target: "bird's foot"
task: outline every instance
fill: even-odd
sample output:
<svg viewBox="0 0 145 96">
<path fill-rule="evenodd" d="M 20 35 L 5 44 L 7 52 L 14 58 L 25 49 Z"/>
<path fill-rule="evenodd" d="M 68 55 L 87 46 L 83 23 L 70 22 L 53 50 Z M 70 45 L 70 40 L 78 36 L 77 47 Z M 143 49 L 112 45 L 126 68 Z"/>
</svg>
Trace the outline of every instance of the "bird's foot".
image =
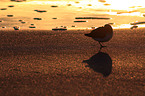
<svg viewBox="0 0 145 96">
<path fill-rule="evenodd" d="M 99 42 L 100 46 L 100 50 L 99 50 L 100 52 L 102 48 L 106 47 L 108 46 L 104 46 L 100 43 L 102 42 Z"/>
<path fill-rule="evenodd" d="M 100 52 L 102 48 L 107 47 L 108 46 L 100 46 L 100 50 L 99 50 Z"/>
<path fill-rule="evenodd" d="M 103 46 L 99 41 L 100 47 L 101 48 L 107 47 L 108 46 Z"/>
</svg>

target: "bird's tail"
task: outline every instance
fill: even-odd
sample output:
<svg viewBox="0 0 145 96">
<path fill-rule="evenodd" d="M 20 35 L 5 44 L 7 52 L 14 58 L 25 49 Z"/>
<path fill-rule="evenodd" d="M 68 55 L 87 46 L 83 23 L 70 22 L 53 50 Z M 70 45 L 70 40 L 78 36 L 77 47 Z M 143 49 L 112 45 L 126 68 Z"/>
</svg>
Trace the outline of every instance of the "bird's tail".
<svg viewBox="0 0 145 96">
<path fill-rule="evenodd" d="M 88 34 L 83 34 L 86 36 L 90 37 L 90 35 Z"/>
</svg>

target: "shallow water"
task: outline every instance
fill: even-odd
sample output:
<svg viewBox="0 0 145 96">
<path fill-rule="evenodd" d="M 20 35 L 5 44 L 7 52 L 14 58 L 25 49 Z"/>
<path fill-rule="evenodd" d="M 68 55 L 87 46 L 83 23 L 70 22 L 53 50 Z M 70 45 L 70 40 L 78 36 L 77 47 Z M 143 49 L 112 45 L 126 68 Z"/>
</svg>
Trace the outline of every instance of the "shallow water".
<svg viewBox="0 0 145 96">
<path fill-rule="evenodd" d="M 111 23 L 114 28 L 130 28 L 134 25 L 129 24 L 137 21 L 139 22 L 143 22 L 145 18 L 143 15 L 144 13 L 145 6 L 143 5 L 143 1 L 131 0 L 133 1 L 127 0 L 129 1 L 121 0 L 123 1 L 117 0 L 113 0 L 112 2 L 109 0 L 98 0 L 79 0 L 79 2 L 78 3 L 77 0 L 28 0 L 22 2 L 18 2 L 7 0 L 1 0 L 0 3 L 0 29 L 3 30 L 9 29 L 13 29 L 14 26 L 20 26 L 21 29 L 31 29 L 33 28 L 30 26 L 36 26 L 33 29 L 39 29 L 50 30 L 53 28 L 66 26 L 69 29 L 89 29 L 92 27 L 99 27 L 105 25 L 103 24 Z M 93 17 L 102 18 L 100 19 L 74 19 L 77 17 Z M 138 27 L 145 27 L 144 23 L 142 24 L 138 24 Z M 73 22 L 77 20 L 83 20 L 87 22 Z M 7 15 L 13 15 L 12 17 L 8 17 Z M 111 18 L 109 19 L 102 19 L 104 18 Z M 9 6 L 13 4 L 13 7 Z M 41 18 L 39 19 L 33 19 L 35 18 Z M 41 11 L 46 11 L 44 12 L 39 12 Z"/>
</svg>

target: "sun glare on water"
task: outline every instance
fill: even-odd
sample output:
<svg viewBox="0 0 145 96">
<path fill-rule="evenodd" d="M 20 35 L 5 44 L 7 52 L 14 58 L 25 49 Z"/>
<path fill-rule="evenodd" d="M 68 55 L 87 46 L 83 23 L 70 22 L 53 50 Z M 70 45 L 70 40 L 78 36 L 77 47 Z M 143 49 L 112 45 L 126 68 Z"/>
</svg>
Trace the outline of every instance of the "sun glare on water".
<svg viewBox="0 0 145 96">
<path fill-rule="evenodd" d="M 66 1 L 68 0 L 64 0 L 58 1 L 60 0 L 49 1 L 49 0 L 47 1 L 43 0 L 39 1 L 41 0 L 36 0 L 32 1 L 26 3 L 33 4 L 46 4 L 55 3 L 64 4 L 71 3 L 77 6 L 78 6 L 78 5 L 82 7 L 86 7 L 86 5 L 90 5 L 89 4 L 95 8 L 101 7 L 100 8 L 104 6 L 108 6 L 106 7 L 105 8 L 117 10 L 131 10 L 131 7 L 134 6 L 144 6 L 145 2 L 145 0 L 80 0 L 77 4 L 73 2 L 76 2 L 72 0 Z"/>
<path fill-rule="evenodd" d="M 145 0 L 106 0 L 106 3 L 110 4 L 110 8 L 112 9 L 121 10 L 130 10 L 130 7 L 135 6 L 144 6 L 145 2 Z"/>
<path fill-rule="evenodd" d="M 37 21 L 32 19 L 26 23 L 31 22 L 37 23 L 35 24 L 38 25 L 40 24 L 44 29 L 49 27 L 50 28 L 56 27 L 61 25 L 65 25 L 69 26 L 70 29 L 71 27 L 71 26 L 76 24 L 76 27 L 74 28 L 90 28 L 93 26 L 99 26 L 107 23 L 111 23 L 114 24 L 113 27 L 120 28 L 129 28 L 133 26 L 129 24 L 132 22 L 139 21 L 139 22 L 143 21 L 144 23 L 143 19 L 145 16 L 145 10 L 144 12 L 145 6 L 145 0 L 28 0 L 25 2 L 9 2 L 9 5 L 13 5 L 11 4 L 17 5 L 13 8 L 9 8 L 8 12 L 11 12 L 12 14 L 16 14 L 15 17 L 18 16 L 18 18 L 23 17 L 31 18 L 35 16 L 35 17 L 42 18 L 42 20 Z M 102 20 L 98 20 L 100 22 L 96 22 L 97 20 L 87 20 L 86 24 L 80 23 L 74 23 L 74 18 L 81 16 L 88 16 L 104 18 L 112 18 L 108 20 L 100 19 Z M 44 10 L 47 12 L 41 12 L 33 11 L 37 9 L 40 10 Z M 3 6 L 0 7 L 4 7 L 8 5 L 7 3 L 1 2 Z M 145 24 L 139 24 L 139 28 L 141 26 L 145 27 Z M 57 19 L 53 19 L 54 17 L 56 18 L 57 16 Z M 27 19 L 25 18 L 20 18 L 23 19 Z M 2 23 L 4 24 L 5 23 L 6 25 L 6 22 Z M 21 7 L 24 6 L 24 8 Z M 15 10 L 12 9 L 16 8 L 15 9 Z M 4 12 L 2 11 L 0 11 L 0 12 Z M 55 6 L 57 7 L 52 7 Z M 6 12 L 8 11 L 3 11 Z M 43 14 L 38 14 L 41 13 Z M 24 24 L 23 25 L 25 28 Z"/>
</svg>

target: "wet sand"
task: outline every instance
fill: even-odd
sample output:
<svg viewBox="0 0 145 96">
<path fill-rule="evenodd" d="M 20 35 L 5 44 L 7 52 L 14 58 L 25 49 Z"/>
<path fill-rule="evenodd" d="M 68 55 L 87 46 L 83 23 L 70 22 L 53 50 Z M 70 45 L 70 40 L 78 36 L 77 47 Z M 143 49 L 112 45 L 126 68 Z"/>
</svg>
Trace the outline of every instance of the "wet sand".
<svg viewBox="0 0 145 96">
<path fill-rule="evenodd" d="M 85 33 L 91 32 L 89 30 L 81 31 L 62 31 L 64 32 L 56 31 L 48 31 L 34 30 L 28 31 L 24 30 L 16 31 L 0 31 L 0 81 L 0 92 L 2 96 L 144 96 L 145 94 L 145 79 L 144 75 L 145 71 L 145 66 L 144 68 L 145 60 L 144 56 L 145 54 L 145 29 L 115 29 L 113 38 L 110 41 L 102 44 L 108 46 L 99 51 L 99 44 L 92 39 L 84 36 L 84 32 Z"/>
</svg>

